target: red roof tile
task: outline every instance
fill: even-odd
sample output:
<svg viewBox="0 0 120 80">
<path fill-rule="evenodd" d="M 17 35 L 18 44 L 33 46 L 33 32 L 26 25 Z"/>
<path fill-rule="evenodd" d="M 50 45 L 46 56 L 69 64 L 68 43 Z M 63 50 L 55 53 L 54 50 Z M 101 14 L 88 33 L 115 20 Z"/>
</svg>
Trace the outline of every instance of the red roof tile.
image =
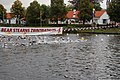
<svg viewBox="0 0 120 80">
<path fill-rule="evenodd" d="M 95 11 L 95 17 L 99 18 L 105 13 L 103 12 L 107 12 L 104 10 L 100 10 L 102 11 Z"/>
<path fill-rule="evenodd" d="M 67 14 L 67 18 L 77 18 L 78 19 L 79 18 L 78 15 L 79 11 L 75 11 L 75 15 L 74 13 L 73 11 L 69 11 Z M 74 17 L 72 16 L 74 15 L 76 16 Z"/>
<path fill-rule="evenodd" d="M 11 19 L 12 17 L 11 13 L 6 13 L 6 17 L 7 19 Z"/>
</svg>

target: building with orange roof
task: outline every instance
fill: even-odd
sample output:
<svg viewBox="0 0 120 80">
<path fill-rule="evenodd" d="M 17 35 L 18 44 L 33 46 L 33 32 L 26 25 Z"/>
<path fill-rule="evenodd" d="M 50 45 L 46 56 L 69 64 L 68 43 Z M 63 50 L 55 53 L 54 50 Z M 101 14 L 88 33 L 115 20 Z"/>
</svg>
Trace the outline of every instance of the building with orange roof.
<svg viewBox="0 0 120 80">
<path fill-rule="evenodd" d="M 68 12 L 66 16 L 68 18 L 66 18 L 68 22 L 68 24 L 74 23 L 79 20 L 78 13 L 79 15 L 79 11 L 74 10 L 72 11 L 73 10 L 69 11 Z"/>
<path fill-rule="evenodd" d="M 6 13 L 6 17 L 5 22 L 8 24 L 16 24 L 16 22 L 17 18 L 15 14 L 11 13 Z M 25 17 L 20 19 L 19 19 L 21 24 L 25 24 L 26 20 Z"/>
<path fill-rule="evenodd" d="M 12 15 L 14 14 L 10 13 L 6 13 L 6 19 L 12 19 Z"/>
<path fill-rule="evenodd" d="M 110 18 L 106 11 L 107 10 L 103 10 L 99 11 L 95 11 L 95 13 L 93 18 L 93 22 L 95 22 L 97 24 L 109 24 L 110 22 Z"/>
<path fill-rule="evenodd" d="M 5 20 L 7 24 L 16 24 L 16 18 L 14 14 L 12 13 L 6 13 L 6 20 Z"/>
<path fill-rule="evenodd" d="M 71 18 L 75 19 L 78 19 L 79 17 L 78 18 L 79 11 L 73 10 L 75 11 L 69 11 L 67 14 L 67 18 L 71 19 L 69 18 L 73 19 Z"/>
</svg>

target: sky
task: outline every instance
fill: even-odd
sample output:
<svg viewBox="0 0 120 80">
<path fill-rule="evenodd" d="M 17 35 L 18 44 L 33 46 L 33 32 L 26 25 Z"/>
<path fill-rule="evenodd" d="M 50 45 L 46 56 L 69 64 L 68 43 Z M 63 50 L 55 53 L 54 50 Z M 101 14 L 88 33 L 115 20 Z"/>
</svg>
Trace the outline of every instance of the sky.
<svg viewBox="0 0 120 80">
<path fill-rule="evenodd" d="M 7 12 L 10 12 L 10 9 L 12 5 L 15 0 L 0 0 L 0 4 L 2 4 L 5 8 L 6 10 L 7 8 Z M 19 0 L 22 2 L 23 6 L 27 8 L 30 4 L 32 1 L 35 1 L 33 0 Z M 41 4 L 50 5 L 50 0 L 36 0 Z M 101 3 L 101 7 L 105 9 L 106 8 L 105 3 L 106 0 L 103 1 L 105 2 Z M 64 2 L 65 4 L 69 4 L 68 0 L 64 0 Z"/>
</svg>

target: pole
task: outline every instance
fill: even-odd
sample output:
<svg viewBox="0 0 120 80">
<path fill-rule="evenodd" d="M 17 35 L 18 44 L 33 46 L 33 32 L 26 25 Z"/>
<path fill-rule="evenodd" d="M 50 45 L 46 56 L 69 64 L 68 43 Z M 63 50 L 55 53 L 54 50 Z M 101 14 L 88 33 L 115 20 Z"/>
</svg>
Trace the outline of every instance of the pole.
<svg viewBox="0 0 120 80">
<path fill-rule="evenodd" d="M 92 20 L 92 24 L 94 21 L 95 9 L 93 7 L 93 13 L 92 18 L 93 16 Z"/>
<path fill-rule="evenodd" d="M 95 10 L 95 0 L 93 0 L 93 6 L 94 4 L 93 13 L 93 21 L 92 24 L 94 22 Z"/>
</svg>

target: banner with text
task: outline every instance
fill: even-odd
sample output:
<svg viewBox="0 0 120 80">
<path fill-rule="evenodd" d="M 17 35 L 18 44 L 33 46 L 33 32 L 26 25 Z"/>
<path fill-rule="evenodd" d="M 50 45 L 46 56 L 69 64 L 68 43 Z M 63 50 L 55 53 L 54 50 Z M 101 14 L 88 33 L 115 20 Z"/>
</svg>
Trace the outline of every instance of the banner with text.
<svg viewBox="0 0 120 80">
<path fill-rule="evenodd" d="M 61 27 L 43 27 L 37 28 L 29 27 L 31 28 L 27 27 L 0 27 L 0 35 L 49 35 L 62 34 L 63 30 L 63 28 Z"/>
</svg>

